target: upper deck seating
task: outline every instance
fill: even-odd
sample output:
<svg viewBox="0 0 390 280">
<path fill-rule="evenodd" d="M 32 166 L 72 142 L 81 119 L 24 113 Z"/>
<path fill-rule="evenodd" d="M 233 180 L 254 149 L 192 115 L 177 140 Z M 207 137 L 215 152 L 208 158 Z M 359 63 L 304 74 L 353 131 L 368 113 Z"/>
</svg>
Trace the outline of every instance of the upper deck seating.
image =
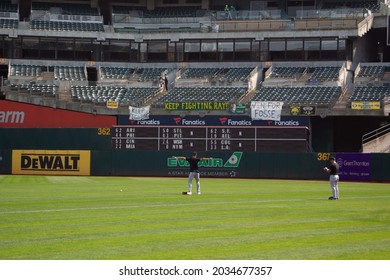
<svg viewBox="0 0 390 280">
<path fill-rule="evenodd" d="M 117 79 L 119 80 L 128 79 L 134 74 L 136 70 L 135 68 L 121 67 L 102 66 L 101 68 L 100 66 L 100 75 L 101 79 Z"/>
<path fill-rule="evenodd" d="M 306 68 L 304 67 L 273 67 L 272 70 L 271 75 L 270 73 L 269 78 L 295 78 L 302 75 Z"/>
<path fill-rule="evenodd" d="M 5 12 L 16 13 L 18 10 L 18 6 L 17 4 L 13 4 L 11 1 L 3 0 L 0 3 L 0 12 Z"/>
<path fill-rule="evenodd" d="M 225 80 L 229 82 L 243 81 L 247 81 L 249 77 L 250 73 L 255 69 L 252 67 L 245 67 L 241 68 L 230 68 L 221 75 L 220 80 Z"/>
<path fill-rule="evenodd" d="M 321 82 L 333 81 L 337 81 L 339 79 L 339 75 L 340 67 L 326 66 L 324 67 L 310 67 L 309 66 L 308 71 L 310 78 L 310 80 L 315 80 Z"/>
<path fill-rule="evenodd" d="M 33 30 L 40 30 L 63 31 L 68 31 L 91 32 L 102 32 L 104 31 L 104 27 L 103 23 L 91 22 L 86 22 L 64 21 L 56 21 L 36 20 L 32 20 L 30 23 L 30 29 Z"/>
<path fill-rule="evenodd" d="M 36 2 L 32 2 L 32 10 L 38 10 L 47 11 L 54 10 L 51 8 L 59 8 L 61 12 L 61 14 L 68 15 L 78 15 L 95 16 L 99 16 L 99 10 L 88 5 L 88 4 L 66 3 Z"/>
<path fill-rule="evenodd" d="M 221 70 L 221 68 L 213 68 L 209 67 L 211 68 L 188 68 L 183 70 L 180 77 L 182 79 L 195 79 L 210 78 L 217 75 Z"/>
<path fill-rule="evenodd" d="M 336 86 L 328 87 L 316 87 L 305 86 L 301 87 L 262 87 L 255 92 L 250 101 L 280 101 L 292 105 L 300 105 L 298 104 L 307 105 L 330 105 L 337 100 L 341 93 L 341 88 Z"/>
<path fill-rule="evenodd" d="M 113 14 L 128 14 L 132 11 L 137 11 L 140 17 L 147 18 L 179 18 L 203 16 L 205 14 L 205 10 L 201 10 L 201 8 L 196 6 L 176 7 L 157 7 L 153 10 L 149 10 L 144 7 L 135 7 L 119 5 L 112 5 Z"/>
<path fill-rule="evenodd" d="M 168 69 L 164 68 L 139 68 L 138 70 L 140 74 L 138 81 L 141 82 L 157 82 L 160 77 Z"/>
<path fill-rule="evenodd" d="M 381 65 L 363 65 L 360 67 L 360 71 L 355 75 L 357 78 L 371 78 L 369 77 L 376 78 L 381 78 L 383 77 L 385 73 L 386 67 Z"/>
</svg>

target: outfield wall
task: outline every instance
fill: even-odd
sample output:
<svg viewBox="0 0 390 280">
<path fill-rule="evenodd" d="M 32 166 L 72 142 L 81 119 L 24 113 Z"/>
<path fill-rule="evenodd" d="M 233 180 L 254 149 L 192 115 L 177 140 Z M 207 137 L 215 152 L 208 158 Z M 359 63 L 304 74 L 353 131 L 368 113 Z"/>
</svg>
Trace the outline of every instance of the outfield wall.
<svg viewBox="0 0 390 280">
<path fill-rule="evenodd" d="M 181 155 L 186 156 L 190 153 L 181 153 L 144 151 L 134 152 L 129 151 L 91 150 L 8 150 L 0 149 L 0 174 L 60 175 L 124 176 L 151 176 L 184 177 L 188 176 L 188 165 L 186 161 L 174 159 L 172 155 Z M 200 168 L 202 177 L 247 178 L 297 179 L 328 180 L 328 175 L 323 172 L 322 168 L 328 164 L 329 153 L 282 153 L 220 152 L 218 153 L 207 153 L 208 157 L 213 157 L 213 159 L 203 162 Z M 343 161 L 349 165 L 342 166 L 340 177 L 342 181 L 359 181 L 390 182 L 390 173 L 387 168 L 390 164 L 390 154 L 364 154 L 369 160 L 360 161 L 361 154 L 341 154 L 348 158 Z M 200 152 L 201 157 L 207 155 Z M 365 169 L 360 169 L 363 163 Z M 337 154 L 338 161 L 341 155 Z"/>
<path fill-rule="evenodd" d="M 111 138 L 109 128 L 60 128 L 56 129 L 28 128 L 21 129 L 15 128 L 1 128 L 0 133 L 0 174 L 50 174 L 106 176 L 164 176 L 185 177 L 188 173 L 188 167 L 186 162 L 174 159 L 171 156 L 189 156 L 191 152 L 155 151 L 139 151 L 115 150 L 111 148 Z M 209 177 L 265 178 L 286 179 L 313 179 L 324 180 L 328 177 L 323 171 L 323 167 L 327 165 L 330 153 L 265 153 L 229 151 L 223 152 L 207 152 L 198 151 L 200 156 L 214 157 L 213 159 L 204 163 L 201 167 L 202 176 Z M 387 169 L 390 165 L 390 154 L 332 153 L 337 159 L 341 166 L 341 180 L 360 181 L 390 182 L 390 173 Z"/>
</svg>

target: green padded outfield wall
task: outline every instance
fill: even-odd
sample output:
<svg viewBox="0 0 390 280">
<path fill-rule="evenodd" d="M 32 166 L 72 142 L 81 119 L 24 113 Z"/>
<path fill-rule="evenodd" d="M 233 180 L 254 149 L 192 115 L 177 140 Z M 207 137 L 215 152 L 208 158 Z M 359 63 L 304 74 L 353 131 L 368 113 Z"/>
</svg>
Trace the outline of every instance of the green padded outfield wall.
<svg viewBox="0 0 390 280">
<path fill-rule="evenodd" d="M 115 150 L 111 149 L 111 138 L 106 131 L 93 128 L 81 129 L 14 129 L 1 128 L 0 133 L 0 174 L 12 174 L 12 150 L 91 150 L 90 174 L 96 176 L 169 176 L 186 177 L 188 173 L 188 167 L 186 161 L 172 159 L 172 155 L 189 156 L 191 152 L 171 152 L 137 151 Z M 228 152 L 213 152 L 205 153 L 199 152 L 199 156 L 214 157 L 209 161 L 204 163 L 201 167 L 202 176 L 215 177 L 267 178 L 296 179 L 311 179 L 326 180 L 327 176 L 321 169 L 328 164 L 329 153 L 263 153 L 226 151 Z M 370 154 L 371 181 L 384 182 L 390 182 L 390 173 L 387 169 L 390 165 L 390 154 Z"/>
<path fill-rule="evenodd" d="M 206 153 L 214 158 L 201 164 L 201 173 L 204 177 L 249 178 L 297 179 L 327 180 L 328 176 L 322 170 L 324 166 L 328 165 L 328 161 L 323 159 L 327 153 L 267 153 L 237 152 L 217 153 Z M 104 150 L 97 151 L 93 150 L 91 153 L 91 175 L 96 176 L 162 176 L 185 177 L 188 175 L 188 166 L 185 161 L 172 158 L 173 155 L 182 155 L 187 156 L 191 152 L 185 153 L 155 152 L 151 151 L 147 152 L 116 151 Z M 388 166 L 390 166 L 390 154 L 371 154 L 371 177 L 370 181 L 379 182 L 390 182 L 390 172 L 388 172 Z M 0 149 L 0 174 L 11 174 L 12 168 L 12 150 L 8 150 Z M 200 156 L 207 156 L 204 154 L 200 153 Z"/>
<path fill-rule="evenodd" d="M 323 179 L 327 177 L 321 169 L 329 163 L 326 161 L 321 161 L 317 159 L 317 154 L 311 153 L 264 153 L 242 152 L 215 152 L 203 153 L 199 152 L 199 157 L 207 156 L 213 158 L 212 159 L 202 163 L 200 169 L 202 176 L 211 177 L 234 177 L 257 178 L 274 178 L 297 179 Z M 92 153 L 92 169 L 104 172 L 105 169 L 105 175 L 115 175 L 160 176 L 187 176 L 189 168 L 187 162 L 172 158 L 172 156 L 190 156 L 190 152 L 142 152 L 112 151 L 111 156 L 111 173 L 109 170 L 96 165 L 101 163 L 108 167 L 110 165 L 99 159 L 108 159 L 109 157 L 106 152 L 98 153 Z"/>
<path fill-rule="evenodd" d="M 372 165 L 372 179 L 373 181 L 384 182 L 390 182 L 390 153 L 385 153 L 387 154 L 380 153 L 382 154 L 373 154 L 371 155 Z"/>
<path fill-rule="evenodd" d="M 106 128 L 20 128 L 0 128 L 0 149 L 34 149 L 38 150 L 49 149 L 57 150 L 61 149 L 68 150 L 104 150 L 111 149 L 111 137 Z"/>
<path fill-rule="evenodd" d="M 12 174 L 12 150 L 84 150 L 99 151 L 99 153 L 105 150 L 111 151 L 111 137 L 109 132 L 109 128 L 0 128 L 0 174 Z M 92 174 L 97 175 L 107 173 L 98 171 Z"/>
</svg>

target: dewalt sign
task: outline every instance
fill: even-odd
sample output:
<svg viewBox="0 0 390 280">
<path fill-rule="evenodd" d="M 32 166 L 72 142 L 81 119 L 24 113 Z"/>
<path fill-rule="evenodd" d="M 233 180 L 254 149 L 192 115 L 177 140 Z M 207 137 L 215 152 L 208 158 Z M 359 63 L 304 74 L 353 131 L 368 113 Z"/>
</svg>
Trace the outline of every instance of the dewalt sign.
<svg viewBox="0 0 390 280">
<path fill-rule="evenodd" d="M 65 150 L 13 150 L 12 155 L 12 174 L 37 175 L 90 175 L 90 151 Z"/>
</svg>

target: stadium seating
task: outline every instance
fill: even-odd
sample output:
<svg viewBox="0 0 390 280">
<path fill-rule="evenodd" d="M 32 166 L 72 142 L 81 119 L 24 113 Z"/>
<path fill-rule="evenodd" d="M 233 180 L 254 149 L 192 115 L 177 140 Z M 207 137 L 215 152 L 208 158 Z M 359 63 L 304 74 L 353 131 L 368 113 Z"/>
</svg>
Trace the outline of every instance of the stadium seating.
<svg viewBox="0 0 390 280">
<path fill-rule="evenodd" d="M 134 74 L 136 70 L 135 68 L 119 67 L 113 67 L 104 66 L 100 67 L 100 78 L 103 79 L 115 79 L 119 80 L 128 79 Z"/>
<path fill-rule="evenodd" d="M 40 65 L 33 65 L 11 64 L 9 76 L 22 77 L 36 77 L 41 76 L 43 71 L 48 71 L 48 68 L 53 70 L 49 70 L 53 72 L 55 81 L 56 80 L 79 81 L 87 81 L 86 71 L 85 73 L 85 67 L 81 66 L 53 66 L 49 67 Z"/>
<path fill-rule="evenodd" d="M 16 64 L 12 64 L 10 68 L 9 76 L 26 77 L 36 77 L 41 75 L 42 71 L 42 67 L 38 65 L 26 65 Z"/>
<path fill-rule="evenodd" d="M 41 30 L 64 31 L 69 31 L 90 32 L 100 32 L 104 31 L 104 27 L 103 23 L 92 22 L 58 21 L 35 20 L 30 21 L 30 29 L 33 30 Z"/>
<path fill-rule="evenodd" d="M 39 2 L 32 2 L 32 10 L 37 10 L 48 11 L 52 9 L 53 8 L 60 8 L 62 14 L 69 15 L 78 15 L 97 16 L 99 15 L 99 11 L 97 8 L 93 8 L 86 4 L 65 3 L 61 3 L 55 2 L 57 3 Z"/>
<path fill-rule="evenodd" d="M 140 68 L 138 70 L 140 74 L 138 81 L 141 82 L 157 82 L 159 78 L 167 69 L 165 68 Z"/>
<path fill-rule="evenodd" d="M 157 7 L 152 10 L 148 10 L 142 7 L 135 7 L 116 5 L 111 6 L 113 10 L 113 14 L 127 14 L 131 11 L 137 11 L 140 17 L 147 18 L 173 18 L 192 17 L 203 16 L 205 13 L 205 11 L 200 9 L 200 7 L 193 6 L 179 7 Z"/>
<path fill-rule="evenodd" d="M 302 75 L 306 68 L 304 67 L 273 67 L 270 75 L 269 78 L 295 78 Z"/>
<path fill-rule="evenodd" d="M 250 74 L 254 69 L 254 67 L 243 67 L 221 68 L 216 68 L 211 67 L 209 68 L 186 68 L 181 72 L 180 79 L 208 79 L 217 78 L 221 81 L 227 81 L 231 82 L 238 81 L 247 81 Z"/>
<path fill-rule="evenodd" d="M 12 4 L 12 2 L 10 1 L 4 0 L 0 2 L 0 12 L 7 12 L 16 13 L 18 8 L 17 5 L 18 4 Z"/>
<path fill-rule="evenodd" d="M 282 101 L 286 104 L 292 105 L 296 105 L 300 104 L 305 105 L 324 105 L 328 106 L 333 104 L 339 97 L 341 93 L 341 87 L 320 87 L 304 86 L 302 87 L 262 87 L 256 91 L 256 93 L 251 97 L 250 101 Z"/>
<path fill-rule="evenodd" d="M 157 100 L 155 104 L 159 106 L 163 105 L 166 102 L 190 102 L 213 101 L 236 101 L 240 99 L 248 90 L 244 87 L 186 87 L 180 88 L 176 87 L 168 91 L 167 93 Z"/>
<path fill-rule="evenodd" d="M 71 91 L 72 99 L 76 101 L 88 103 L 98 103 L 103 104 L 109 101 L 117 101 L 121 105 L 127 105 L 138 106 L 142 105 L 161 91 L 157 88 L 129 88 L 114 86 L 72 86 Z"/>
<path fill-rule="evenodd" d="M 80 81 L 86 81 L 87 79 L 85 71 L 85 68 L 80 66 L 55 66 L 54 71 L 54 76 L 56 80 Z"/>
<path fill-rule="evenodd" d="M 86 32 L 100 32 L 104 31 L 104 26 L 98 8 L 91 8 L 88 4 L 64 3 L 36 2 L 32 2 L 32 11 L 30 21 L 30 29 L 33 30 L 67 31 Z"/>
<path fill-rule="evenodd" d="M 188 68 L 183 70 L 180 76 L 181 79 L 195 79 L 210 78 L 217 75 L 221 69 L 219 68 L 213 68 L 209 67 L 211 68 Z"/>
<path fill-rule="evenodd" d="M 339 80 L 341 66 L 319 66 L 325 62 L 319 61 L 307 66 L 298 66 L 303 64 L 272 62 L 271 68 L 263 82 L 259 80 L 255 83 L 263 83 L 250 100 L 276 100 L 283 101 L 287 104 L 308 104 L 331 105 L 340 96 L 341 90 L 336 84 Z M 224 63 L 220 68 L 218 63 L 202 65 L 197 69 L 192 62 L 177 72 L 177 79 L 170 86 L 170 90 L 157 101 L 157 103 L 178 100 L 182 101 L 203 100 L 211 101 L 216 100 L 237 100 L 247 93 L 246 83 L 255 67 L 236 67 L 242 64 Z M 74 99 L 97 102 L 113 96 L 122 102 L 127 103 L 126 98 L 122 98 L 125 89 L 126 95 L 134 94 L 127 92 L 129 84 L 133 87 L 144 86 L 150 91 L 149 86 L 156 82 L 162 74 L 174 70 L 145 63 L 143 68 L 135 67 L 128 67 L 98 66 L 98 72 L 97 83 L 102 82 L 95 88 L 72 88 L 72 95 Z M 81 32 L 104 32 L 104 24 L 96 22 L 95 17 L 92 22 L 78 20 L 84 17 L 50 17 L 41 12 L 36 14 L 37 18 L 19 24 L 24 29 L 30 24 L 30 30 L 76 31 Z M 200 15 L 201 6 L 174 7 L 173 3 L 167 7 L 156 7 L 151 10 L 141 7 L 123 6 L 112 4 L 112 14 L 127 14 L 133 10 L 140 11 L 139 15 L 145 18 L 175 18 L 196 17 Z M 39 11 L 47 11 L 64 15 L 82 15 L 99 16 L 99 8 L 91 8 L 89 4 L 37 2 L 32 2 L 32 10 Z M 51 66 L 56 81 L 88 81 L 85 67 L 73 66 Z M 387 87 L 381 87 L 374 82 L 376 89 L 369 90 L 356 85 L 350 100 L 367 100 L 387 97 Z M 17 77 L 40 77 L 43 71 L 48 72 L 48 65 L 45 71 L 42 66 L 16 64 L 11 66 L 9 75 Z M 388 67 L 383 65 L 360 65 L 354 78 L 377 78 L 382 79 L 386 73 Z M 18 28 L 19 20 L 0 18 L 0 28 Z M 9 1 L 1 1 L 0 6 L 0 11 L 11 10 L 17 12 L 18 6 L 13 4 Z M 350 7 L 369 7 L 375 1 L 360 1 L 360 3 L 343 2 L 343 5 Z M 102 85 L 112 83 L 107 79 L 116 80 L 121 80 L 121 87 L 107 89 Z M 26 57 L 35 52 L 35 45 L 31 50 L 26 47 Z M 82 50 L 77 55 L 78 60 L 85 54 L 90 52 Z M 337 1 L 324 1 L 325 4 L 333 4 L 337 5 Z M 118 56 L 126 56 L 126 52 L 121 52 L 118 47 Z M 105 35 L 98 39 L 105 41 Z M 314 82 L 321 84 L 314 88 Z M 295 86 L 288 88 L 288 82 Z M 25 82 L 32 79 L 19 79 Z M 180 84 L 181 80 L 189 80 L 184 83 Z M 115 56 L 101 56 L 106 58 Z M 274 80 L 267 84 L 267 80 Z M 204 67 L 211 64 L 213 67 Z M 109 45 L 113 42 L 107 40 Z M 194 88 L 199 85 L 203 87 Z"/>
<path fill-rule="evenodd" d="M 168 70 L 167 68 L 131 68 L 123 67 L 102 66 L 100 69 L 100 77 L 102 80 L 107 79 L 118 79 L 116 80 L 133 79 L 139 82 L 157 82 L 159 78 L 162 74 Z"/>
<path fill-rule="evenodd" d="M 390 87 L 386 86 L 358 86 L 356 87 L 355 87 L 351 96 L 349 99 L 350 102 L 359 101 L 382 101 L 386 97 L 390 97 Z"/>
<path fill-rule="evenodd" d="M 315 80 L 321 82 L 333 81 L 337 81 L 339 79 L 339 75 L 340 67 L 335 67 L 327 66 L 325 67 L 308 67 L 307 71 L 309 76 L 310 80 Z"/>
<path fill-rule="evenodd" d="M 53 84 L 46 84 L 26 83 L 22 83 L 18 84 L 11 84 L 10 89 L 13 91 L 23 92 L 31 94 L 46 96 L 50 97 L 54 97 L 59 94 L 58 93 L 58 86 Z"/>
<path fill-rule="evenodd" d="M 185 17 L 196 17 L 197 15 L 197 11 L 200 7 L 193 7 L 188 6 L 184 7 L 159 7 L 153 10 L 147 10 L 143 12 L 144 17 L 155 18 L 165 18 L 172 17 L 170 18 Z"/>
<path fill-rule="evenodd" d="M 249 77 L 250 73 L 255 69 L 252 67 L 244 67 L 242 68 L 230 68 L 226 70 L 228 71 L 224 71 L 223 75 L 220 77 L 220 81 L 236 82 L 241 81 L 247 81 Z"/>
<path fill-rule="evenodd" d="M 14 29 L 18 28 L 19 22 L 17 19 L 8 19 L 0 18 L 0 28 L 3 29 Z"/>
<path fill-rule="evenodd" d="M 379 65 L 362 65 L 360 66 L 360 70 L 356 75 L 356 77 L 361 78 L 368 78 L 366 77 L 373 78 L 382 78 L 384 75 L 386 68 L 385 66 Z"/>
</svg>

